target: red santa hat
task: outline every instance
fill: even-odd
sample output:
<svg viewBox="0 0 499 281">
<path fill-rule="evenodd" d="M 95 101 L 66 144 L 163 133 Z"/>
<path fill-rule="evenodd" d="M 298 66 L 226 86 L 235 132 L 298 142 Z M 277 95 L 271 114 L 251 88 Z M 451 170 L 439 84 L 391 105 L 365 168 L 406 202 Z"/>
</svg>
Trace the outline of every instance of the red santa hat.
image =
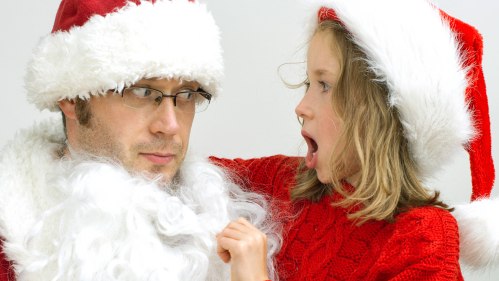
<svg viewBox="0 0 499 281">
<path fill-rule="evenodd" d="M 163 78 L 198 82 L 204 90 L 215 96 L 221 91 L 221 81 L 223 77 L 223 64 L 219 30 L 213 18 L 204 5 L 195 1 L 179 0 L 105 0 L 62 0 L 57 14 L 52 33 L 41 40 L 36 47 L 29 63 L 25 81 L 28 94 L 28 100 L 41 110 L 46 109 L 57 111 L 58 107 L 56 102 L 62 99 L 88 98 L 92 95 L 104 94 L 110 89 L 120 90 L 143 78 Z"/>
<path fill-rule="evenodd" d="M 389 90 L 389 105 L 397 109 L 404 128 L 404 134 L 419 170 L 419 178 L 424 182 L 436 178 L 438 172 L 451 162 L 463 147 L 469 152 L 473 187 L 471 199 L 474 203 L 457 206 L 453 214 L 458 222 L 461 238 L 461 260 L 465 266 L 480 270 L 499 263 L 499 221 L 496 214 L 499 214 L 499 200 L 488 200 L 494 183 L 495 173 L 491 153 L 491 137 L 488 104 L 482 67 L 483 39 L 475 28 L 448 15 L 426 0 L 308 0 L 307 5 L 311 35 L 320 22 L 329 19 L 341 22 L 352 35 L 352 39 L 367 55 L 369 65 L 379 81 L 386 83 Z"/>
</svg>

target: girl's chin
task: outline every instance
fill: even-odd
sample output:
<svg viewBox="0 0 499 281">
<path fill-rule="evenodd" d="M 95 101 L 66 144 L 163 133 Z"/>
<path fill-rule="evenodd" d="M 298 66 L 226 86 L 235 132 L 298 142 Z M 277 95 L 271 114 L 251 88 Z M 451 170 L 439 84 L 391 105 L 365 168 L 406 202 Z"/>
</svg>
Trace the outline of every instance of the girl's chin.
<svg viewBox="0 0 499 281">
<path fill-rule="evenodd" d="M 360 170 L 352 174 L 343 175 L 345 173 L 340 171 L 339 176 L 339 181 L 345 180 L 347 182 L 351 185 L 355 187 L 356 187 L 361 175 L 361 171 Z M 330 172 L 326 169 L 324 169 L 316 168 L 317 176 L 319 181 L 324 184 L 328 184 L 332 182 Z"/>
<path fill-rule="evenodd" d="M 317 176 L 319 181 L 324 184 L 327 184 L 332 182 L 330 176 L 329 172 L 324 170 L 325 169 L 316 168 Z"/>
</svg>

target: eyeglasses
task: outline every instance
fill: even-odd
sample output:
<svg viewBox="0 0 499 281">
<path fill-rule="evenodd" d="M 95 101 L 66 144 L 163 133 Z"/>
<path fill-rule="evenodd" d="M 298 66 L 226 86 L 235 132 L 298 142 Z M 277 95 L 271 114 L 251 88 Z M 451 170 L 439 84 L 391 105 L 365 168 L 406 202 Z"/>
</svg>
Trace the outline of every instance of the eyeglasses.
<svg viewBox="0 0 499 281">
<path fill-rule="evenodd" d="M 178 92 L 174 95 L 166 95 L 156 89 L 140 86 L 133 86 L 123 89 L 121 93 L 122 97 L 122 103 L 129 108 L 151 110 L 157 108 L 160 104 L 164 96 L 165 97 L 172 97 L 174 105 L 177 110 L 187 113 L 197 113 L 206 110 L 211 101 L 212 95 L 200 89 L 196 91 L 189 91 L 187 90 Z"/>
</svg>

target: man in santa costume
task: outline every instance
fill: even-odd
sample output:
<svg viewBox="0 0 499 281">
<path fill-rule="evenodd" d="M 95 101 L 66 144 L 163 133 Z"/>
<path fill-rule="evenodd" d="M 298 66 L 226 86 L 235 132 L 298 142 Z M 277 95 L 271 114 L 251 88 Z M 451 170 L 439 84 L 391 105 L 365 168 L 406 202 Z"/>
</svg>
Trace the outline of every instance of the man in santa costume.
<svg viewBox="0 0 499 281">
<path fill-rule="evenodd" d="M 216 254 L 216 235 L 231 221 L 244 216 L 268 237 L 267 265 L 272 269 L 272 256 L 278 249 L 277 237 L 268 219 L 263 197 L 242 191 L 226 177 L 221 169 L 203 159 L 196 159 L 187 152 L 190 131 L 195 114 L 206 109 L 213 98 L 220 93 L 223 68 L 218 28 L 204 5 L 186 0 L 116 0 L 108 1 L 86 0 L 63 0 L 60 5 L 52 32 L 39 42 L 29 63 L 25 82 L 29 101 L 39 108 L 62 112 L 62 119 L 43 121 L 19 133 L 3 150 L 0 156 L 0 246 L 0 280 L 228 280 L 231 269 Z"/>
</svg>

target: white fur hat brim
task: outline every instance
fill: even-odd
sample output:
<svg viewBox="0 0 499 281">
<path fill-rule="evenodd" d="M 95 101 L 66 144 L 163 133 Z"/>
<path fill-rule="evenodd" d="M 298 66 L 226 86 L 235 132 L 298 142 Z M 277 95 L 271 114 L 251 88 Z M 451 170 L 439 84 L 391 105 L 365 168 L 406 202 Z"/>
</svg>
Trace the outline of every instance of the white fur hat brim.
<svg viewBox="0 0 499 281">
<path fill-rule="evenodd" d="M 198 82 L 204 90 L 216 97 L 221 90 L 221 84 L 223 77 L 223 64 L 219 30 L 212 16 L 206 9 L 205 5 L 184 0 L 158 0 L 154 4 L 148 1 L 142 1 L 140 5 L 129 3 L 124 7 L 105 16 L 94 15 L 81 27 L 73 27 L 67 32 L 59 31 L 42 38 L 36 47 L 28 66 L 25 82 L 29 102 L 34 104 L 40 110 L 46 109 L 58 111 L 57 101 L 64 99 L 72 99 L 76 97 L 87 99 L 92 95 L 104 94 L 111 89 L 121 90 L 143 78 L 163 78 Z"/>
</svg>

